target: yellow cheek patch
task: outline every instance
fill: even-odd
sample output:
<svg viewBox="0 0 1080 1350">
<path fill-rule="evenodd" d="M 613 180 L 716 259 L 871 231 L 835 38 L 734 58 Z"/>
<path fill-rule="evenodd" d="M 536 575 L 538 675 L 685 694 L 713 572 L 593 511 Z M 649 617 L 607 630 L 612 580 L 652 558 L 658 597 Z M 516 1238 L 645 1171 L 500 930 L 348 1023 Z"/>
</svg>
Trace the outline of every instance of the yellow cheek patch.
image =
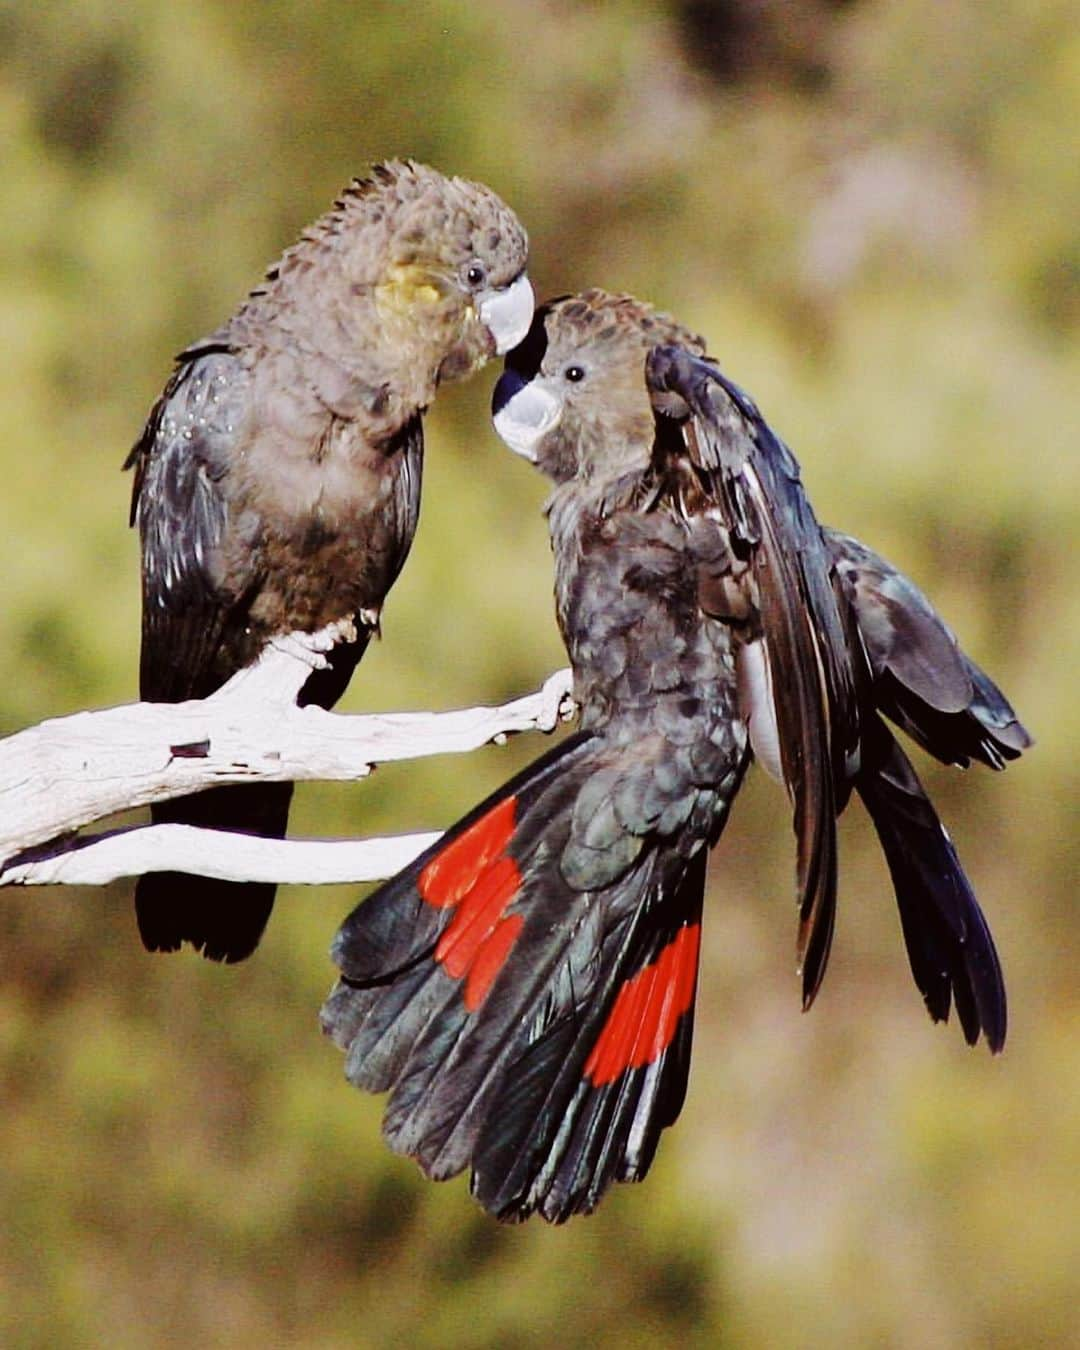
<svg viewBox="0 0 1080 1350">
<path fill-rule="evenodd" d="M 440 280 L 424 267 L 414 264 L 394 264 L 388 270 L 385 278 L 376 288 L 376 303 L 382 313 L 397 315 L 414 314 L 419 310 L 432 308 L 445 302 L 449 290 Z"/>
</svg>

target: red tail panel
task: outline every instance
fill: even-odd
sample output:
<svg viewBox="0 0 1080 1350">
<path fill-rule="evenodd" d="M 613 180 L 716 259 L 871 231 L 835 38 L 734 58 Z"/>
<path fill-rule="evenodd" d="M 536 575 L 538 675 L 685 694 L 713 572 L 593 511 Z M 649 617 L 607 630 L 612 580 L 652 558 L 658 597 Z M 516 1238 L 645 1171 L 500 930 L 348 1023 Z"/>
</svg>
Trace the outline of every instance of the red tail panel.
<svg viewBox="0 0 1080 1350">
<path fill-rule="evenodd" d="M 516 822 L 516 795 L 502 800 L 431 859 L 419 874 L 416 885 L 421 898 L 433 907 L 455 911 L 435 947 L 434 957 L 454 980 L 465 980 L 463 998 L 466 1009 L 473 1013 L 481 1005 L 512 948 L 524 921 L 520 915 L 505 916 L 506 909 L 520 890 L 522 878 L 516 861 L 504 852 L 512 838 Z"/>
<path fill-rule="evenodd" d="M 476 957 L 478 950 L 488 937 L 520 887 L 522 877 L 513 858 L 503 856 L 478 874 L 474 874 L 470 887 L 463 894 L 452 919 L 436 946 L 435 956 L 453 978 L 461 978 L 469 969 Z"/>
<path fill-rule="evenodd" d="M 511 796 L 501 801 L 460 835 L 426 865 L 420 874 L 417 883 L 418 891 L 425 902 L 439 908 L 456 905 L 474 885 L 479 874 L 502 853 L 512 836 L 515 827 L 517 797 Z"/>
<path fill-rule="evenodd" d="M 524 922 L 523 914 L 518 913 L 501 919 L 480 944 L 467 975 L 463 998 L 466 1009 L 472 1014 L 481 1005 L 508 956 L 519 934 Z"/>
<path fill-rule="evenodd" d="M 673 1041 L 679 1020 L 692 1006 L 696 982 L 700 931 L 700 923 L 682 927 L 674 939 L 662 950 L 657 958 L 625 983 L 619 991 L 606 1022 L 584 1066 L 584 1074 L 596 1087 L 612 1082 L 625 1070 L 645 1066 L 656 1061 Z"/>
</svg>

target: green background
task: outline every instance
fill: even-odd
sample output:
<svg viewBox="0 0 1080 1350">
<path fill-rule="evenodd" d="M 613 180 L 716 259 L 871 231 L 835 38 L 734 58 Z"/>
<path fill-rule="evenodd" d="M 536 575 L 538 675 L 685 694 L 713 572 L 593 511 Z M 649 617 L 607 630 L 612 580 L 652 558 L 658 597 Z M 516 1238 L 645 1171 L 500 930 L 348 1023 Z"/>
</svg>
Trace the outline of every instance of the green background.
<svg viewBox="0 0 1080 1350">
<path fill-rule="evenodd" d="M 137 552 L 120 465 L 179 348 L 220 323 L 276 254 L 371 160 L 405 153 L 494 185 L 529 226 L 539 295 L 596 284 L 643 294 L 709 335 L 712 350 L 797 451 L 820 518 L 860 534 L 913 574 L 1016 703 L 1040 744 L 1005 776 L 940 770 L 916 756 L 992 921 L 1010 985 L 1011 1039 L 1000 1060 L 965 1048 L 956 1025 L 933 1029 L 911 984 L 883 864 L 857 807 L 844 819 L 841 912 L 831 971 L 811 1015 L 798 1014 L 789 812 L 778 790 L 754 774 L 712 864 L 690 1098 L 645 1184 L 612 1192 L 597 1215 L 562 1228 L 501 1229 L 476 1209 L 462 1181 L 435 1187 L 379 1142 L 380 1102 L 351 1091 L 315 1017 L 332 975 L 326 947 L 357 889 L 286 889 L 258 955 L 237 969 L 143 954 L 131 915 L 130 886 L 4 892 L 0 906 L 0 1340 L 6 1346 L 1029 1346 L 1077 1344 L 1080 1093 L 1075 902 L 1078 613 L 1075 570 L 1080 290 L 1080 16 L 1069 0 L 765 0 L 744 4 L 454 0 L 396 3 L 57 0 L 38 6 L 0 2 L 0 418 L 0 731 L 135 697 L 138 635 Z M 431 417 L 421 535 L 345 708 L 451 708 L 525 693 L 560 663 L 540 477 L 501 448 L 487 424 L 492 372 L 443 394 Z M 301 788 L 293 816 L 295 833 L 373 834 L 443 825 L 546 744 L 536 736 L 471 756 L 383 769 L 369 783 Z"/>
</svg>

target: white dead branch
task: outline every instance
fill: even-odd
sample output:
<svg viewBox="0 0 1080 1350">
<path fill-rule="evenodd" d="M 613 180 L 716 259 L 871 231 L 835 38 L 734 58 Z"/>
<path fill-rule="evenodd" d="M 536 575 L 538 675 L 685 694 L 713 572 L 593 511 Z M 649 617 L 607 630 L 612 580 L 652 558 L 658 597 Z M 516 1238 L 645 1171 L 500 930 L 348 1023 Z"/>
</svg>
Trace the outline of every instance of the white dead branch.
<svg viewBox="0 0 1080 1350">
<path fill-rule="evenodd" d="M 392 875 L 438 837 L 431 833 L 360 841 L 266 840 L 179 825 L 144 826 L 75 838 L 74 831 L 114 813 L 215 785 L 258 781 L 352 781 L 366 776 L 378 763 L 469 751 L 527 730 L 551 731 L 570 710 L 570 671 L 556 672 L 538 691 L 500 707 L 377 715 L 343 715 L 295 705 L 298 691 L 340 634 L 330 629 L 315 635 L 296 634 L 270 645 L 260 659 L 209 698 L 177 704 L 135 704 L 49 720 L 0 741 L 0 884 L 102 884 L 121 876 L 178 869 L 222 878 L 322 883 L 369 881 Z"/>
</svg>

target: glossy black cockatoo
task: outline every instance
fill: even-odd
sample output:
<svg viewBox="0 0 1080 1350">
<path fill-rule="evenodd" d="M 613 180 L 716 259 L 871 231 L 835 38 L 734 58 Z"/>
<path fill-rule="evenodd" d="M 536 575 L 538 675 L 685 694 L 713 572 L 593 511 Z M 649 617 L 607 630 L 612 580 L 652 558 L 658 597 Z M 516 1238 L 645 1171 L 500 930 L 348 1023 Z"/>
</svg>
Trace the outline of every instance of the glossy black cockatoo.
<svg viewBox="0 0 1080 1350">
<path fill-rule="evenodd" d="M 418 521 L 423 449 L 422 416 L 442 382 L 466 377 L 522 340 L 533 314 L 533 295 L 525 272 L 528 238 L 512 211 L 489 188 L 410 162 L 390 162 L 351 184 L 331 210 L 303 232 L 224 326 L 184 351 L 127 462 L 135 467 L 132 515 L 141 533 L 143 609 L 140 688 L 144 700 L 170 702 L 205 697 L 254 660 L 273 637 L 353 620 L 357 639 L 342 642 L 306 684 L 299 702 L 330 707 L 340 696 L 378 623 L 383 600 L 405 561 Z M 147 874 L 136 885 L 136 909 L 142 939 L 150 950 L 175 950 L 186 940 L 213 960 L 237 961 L 255 949 L 273 905 L 274 885 L 238 884 L 163 872 Z M 215 789 L 153 806 L 153 819 L 283 837 L 292 787 L 289 783 Z"/>
<path fill-rule="evenodd" d="M 853 788 L 869 809 L 891 870 L 913 974 L 933 1019 L 946 1019 L 953 1001 L 966 1038 L 1000 1050 L 1006 1030 L 1005 990 L 991 935 L 949 839 L 882 713 L 945 763 L 1002 765 L 1030 743 L 1012 710 L 911 582 L 853 538 L 819 527 L 800 483 L 798 465 L 749 398 L 720 373 L 697 337 L 634 299 L 593 291 L 544 306 L 495 389 L 496 430 L 555 482 L 546 508 L 554 554 L 558 622 L 572 662 L 581 729 L 503 787 L 346 919 L 332 948 L 342 976 L 323 1008 L 323 1027 L 347 1053 L 346 1076 L 364 1090 L 391 1090 L 383 1127 L 389 1144 L 441 1179 L 471 1166 L 473 1194 L 500 1219 L 521 1219 L 536 1211 L 553 1222 L 593 1208 L 609 1183 L 643 1178 L 663 1129 L 677 1118 L 686 1091 L 707 855 L 754 756 L 785 783 L 794 810 L 803 1006 L 811 1005 L 827 963 L 836 903 L 836 819 Z"/>
</svg>

